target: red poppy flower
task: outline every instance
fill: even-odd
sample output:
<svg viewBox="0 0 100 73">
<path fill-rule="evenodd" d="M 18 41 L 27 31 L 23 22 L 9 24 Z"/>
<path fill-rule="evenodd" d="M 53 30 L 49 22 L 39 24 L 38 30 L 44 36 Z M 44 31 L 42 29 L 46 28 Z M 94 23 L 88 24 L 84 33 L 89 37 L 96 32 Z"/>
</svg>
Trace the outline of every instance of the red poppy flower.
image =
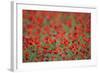
<svg viewBox="0 0 100 73">
<path fill-rule="evenodd" d="M 70 47 L 70 49 L 74 52 L 78 49 L 78 45 L 75 43 L 73 43 Z"/>
<path fill-rule="evenodd" d="M 42 24 L 44 20 L 42 17 L 38 17 L 37 20 L 38 24 L 41 25 L 42 25 Z"/>
<path fill-rule="evenodd" d="M 60 54 L 61 57 L 65 57 L 65 54 L 61 53 L 63 54 Z"/>
<path fill-rule="evenodd" d="M 37 55 L 42 55 L 43 52 L 40 50 L 39 49 L 37 53 L 39 54 Z"/>
<path fill-rule="evenodd" d="M 37 62 L 38 62 L 38 58 L 35 58 L 34 61 Z"/>
<path fill-rule="evenodd" d="M 73 26 L 72 25 L 72 20 L 70 19 L 66 21 L 66 25 L 69 27 Z"/>
<path fill-rule="evenodd" d="M 90 41 L 90 38 L 83 37 L 83 40 L 89 43 L 90 43 L 91 39 Z"/>
<path fill-rule="evenodd" d="M 82 24 L 83 24 L 83 19 L 81 14 L 77 14 L 76 19 L 76 21 Z"/>
<path fill-rule="evenodd" d="M 35 39 L 34 43 L 35 41 L 35 44 L 40 45 L 40 41 Z"/>
<path fill-rule="evenodd" d="M 49 47 L 50 46 L 43 46 L 43 49 L 47 50 Z"/>
<path fill-rule="evenodd" d="M 85 44 L 81 44 L 82 48 L 85 49 L 86 49 L 86 45 Z"/>
<path fill-rule="evenodd" d="M 65 37 L 63 41 L 61 41 L 61 44 L 64 44 L 66 46 L 70 43 L 68 41 Z"/>
<path fill-rule="evenodd" d="M 52 61 L 55 61 L 55 58 L 57 57 L 53 56 L 51 57 Z"/>
<path fill-rule="evenodd" d="M 30 55 L 29 52 L 26 52 L 24 53 L 26 60 L 28 60 Z"/>
<path fill-rule="evenodd" d="M 53 53 L 56 54 L 59 52 L 56 50 L 54 50 Z"/>
<path fill-rule="evenodd" d="M 49 51 L 47 52 L 51 54 L 52 52 L 52 50 L 47 50 Z"/>
</svg>

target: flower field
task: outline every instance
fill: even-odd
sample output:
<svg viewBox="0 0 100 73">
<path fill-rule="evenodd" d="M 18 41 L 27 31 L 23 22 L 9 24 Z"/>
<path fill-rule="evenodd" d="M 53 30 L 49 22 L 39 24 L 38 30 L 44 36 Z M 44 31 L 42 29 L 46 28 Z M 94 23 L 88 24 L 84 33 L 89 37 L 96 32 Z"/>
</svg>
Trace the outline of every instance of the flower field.
<svg viewBox="0 0 100 73">
<path fill-rule="evenodd" d="M 27 10 L 23 10 L 22 15 L 23 15 L 22 20 L 23 18 L 23 44 L 22 48 L 23 56 L 23 62 L 36 62 L 53 61 L 60 61 L 77 60 L 82 60 L 91 59 L 91 14 L 89 13 L 71 12 L 67 12 L 45 11 Z"/>
</svg>

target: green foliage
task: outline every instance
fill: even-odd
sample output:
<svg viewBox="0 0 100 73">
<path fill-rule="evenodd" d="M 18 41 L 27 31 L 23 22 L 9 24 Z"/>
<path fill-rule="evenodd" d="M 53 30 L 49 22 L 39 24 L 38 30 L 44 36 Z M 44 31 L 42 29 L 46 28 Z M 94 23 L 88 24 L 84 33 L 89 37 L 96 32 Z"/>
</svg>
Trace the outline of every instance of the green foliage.
<svg viewBox="0 0 100 73">
<path fill-rule="evenodd" d="M 33 60 L 37 55 L 36 51 L 35 53 L 30 53 L 30 61 L 34 61 Z"/>
<path fill-rule="evenodd" d="M 50 25 L 50 21 L 45 18 L 43 22 L 43 26 Z"/>
<path fill-rule="evenodd" d="M 28 19 L 23 19 L 23 24 L 30 24 L 32 22 Z"/>
<path fill-rule="evenodd" d="M 73 56 L 73 52 L 70 50 L 67 51 L 68 57 L 72 57 Z"/>
<path fill-rule="evenodd" d="M 68 26 L 64 24 L 63 27 L 68 35 L 69 32 L 69 27 Z"/>
</svg>

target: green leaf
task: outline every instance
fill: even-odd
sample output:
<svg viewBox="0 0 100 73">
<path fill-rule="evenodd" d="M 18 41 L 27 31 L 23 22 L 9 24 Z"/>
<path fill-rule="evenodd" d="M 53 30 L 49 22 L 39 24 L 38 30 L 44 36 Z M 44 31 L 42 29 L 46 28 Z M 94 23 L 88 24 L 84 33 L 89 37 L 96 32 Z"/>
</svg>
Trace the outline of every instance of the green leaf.
<svg viewBox="0 0 100 73">
<path fill-rule="evenodd" d="M 54 44 L 49 44 L 50 48 L 48 49 L 52 50 L 55 49 L 56 45 L 56 43 L 52 43 Z"/>
<path fill-rule="evenodd" d="M 34 61 L 32 60 L 36 57 L 37 53 L 35 52 L 36 53 L 31 53 L 30 57 L 30 61 Z"/>
<path fill-rule="evenodd" d="M 71 16 L 66 16 L 67 21 L 70 17 Z"/>
<path fill-rule="evenodd" d="M 73 52 L 70 50 L 68 50 L 67 53 L 69 57 L 72 57 L 73 56 Z"/>
<path fill-rule="evenodd" d="M 73 44 L 72 41 L 70 41 L 69 46 L 71 46 Z"/>
<path fill-rule="evenodd" d="M 28 19 L 23 18 L 25 19 L 23 19 L 23 24 L 30 24 L 32 22 Z"/>
<path fill-rule="evenodd" d="M 61 44 L 60 47 L 63 48 L 65 47 L 64 44 Z"/>
<path fill-rule="evenodd" d="M 79 36 L 80 42 L 84 44 L 85 44 L 85 41 L 83 41 L 83 37 L 81 36 Z"/>
<path fill-rule="evenodd" d="M 78 57 L 77 56 L 76 60 L 80 60 L 82 58 Z"/>
<path fill-rule="evenodd" d="M 72 22 L 72 28 L 73 30 L 76 25 L 76 22 L 74 16 L 71 16 Z"/>
<path fill-rule="evenodd" d="M 50 23 L 50 21 L 45 18 L 43 24 L 43 26 L 51 24 Z"/>
<path fill-rule="evenodd" d="M 56 45 L 60 43 L 60 41 L 58 39 L 56 42 Z"/>
<path fill-rule="evenodd" d="M 44 46 L 47 44 L 43 42 L 41 43 L 43 47 Z"/>
<path fill-rule="evenodd" d="M 64 24 L 63 27 L 68 34 L 69 32 L 69 27 L 68 26 Z"/>
</svg>

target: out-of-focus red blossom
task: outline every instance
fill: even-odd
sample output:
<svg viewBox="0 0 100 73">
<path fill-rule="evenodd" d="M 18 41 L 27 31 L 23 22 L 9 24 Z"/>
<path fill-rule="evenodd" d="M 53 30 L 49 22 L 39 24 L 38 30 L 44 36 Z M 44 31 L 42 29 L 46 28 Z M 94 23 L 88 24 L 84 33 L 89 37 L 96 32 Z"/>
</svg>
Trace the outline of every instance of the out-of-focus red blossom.
<svg viewBox="0 0 100 73">
<path fill-rule="evenodd" d="M 61 48 L 57 47 L 56 50 L 59 54 L 63 52 L 62 51 Z"/>
<path fill-rule="evenodd" d="M 86 21 L 86 24 L 90 26 L 91 21 L 89 17 Z"/>
<path fill-rule="evenodd" d="M 56 57 L 54 56 L 51 57 L 52 61 L 54 61 Z"/>
<path fill-rule="evenodd" d="M 34 25 L 36 22 L 36 20 L 35 15 L 34 17 L 33 15 L 31 20 Z"/>
<path fill-rule="evenodd" d="M 37 53 L 39 54 L 37 55 L 42 55 L 43 52 L 40 50 L 39 49 Z"/>
<path fill-rule="evenodd" d="M 32 24 L 28 24 L 30 25 L 27 25 L 27 29 L 26 30 L 30 36 L 32 34 L 34 27 Z"/>
<path fill-rule="evenodd" d="M 57 50 L 53 50 L 53 53 L 56 54 L 59 52 Z"/>
<path fill-rule="evenodd" d="M 38 58 L 35 58 L 34 61 L 37 62 L 38 60 Z"/>
<path fill-rule="evenodd" d="M 24 43 L 23 48 L 24 46 L 24 50 L 30 46 L 30 45 L 34 45 L 35 43 L 33 40 L 27 37 L 23 37 L 24 42 L 22 43 Z"/>
<path fill-rule="evenodd" d="M 49 47 L 50 46 L 43 46 L 43 49 L 47 50 Z"/>
<path fill-rule="evenodd" d="M 48 16 L 46 16 L 49 21 L 52 17 L 52 15 L 48 14 L 46 15 Z"/>
<path fill-rule="evenodd" d="M 54 39 L 49 39 L 49 44 L 52 44 L 56 42 L 56 40 Z"/>
<path fill-rule="evenodd" d="M 49 51 L 47 52 L 51 54 L 52 52 L 52 50 L 47 50 Z"/>
<path fill-rule="evenodd" d="M 29 16 L 25 15 L 27 14 L 27 11 L 25 10 L 23 10 L 23 18 L 27 18 Z"/>
<path fill-rule="evenodd" d="M 40 28 L 42 27 L 35 27 L 36 32 L 35 30 L 34 35 L 40 35 L 42 29 Z"/>
<path fill-rule="evenodd" d="M 81 31 L 81 28 L 83 27 L 77 26 L 76 25 L 75 29 L 77 32 Z"/>
<path fill-rule="evenodd" d="M 74 53 L 78 48 L 78 44 L 74 43 L 70 46 L 70 48 Z"/>
<path fill-rule="evenodd" d="M 80 36 L 84 37 L 87 36 L 83 33 L 81 33 Z"/>
<path fill-rule="evenodd" d="M 49 52 L 45 49 L 43 49 L 43 53 L 46 54 Z"/>
<path fill-rule="evenodd" d="M 28 26 L 27 24 L 27 29 L 32 31 L 34 29 L 34 25 L 33 24 L 29 24 Z"/>
<path fill-rule="evenodd" d="M 79 35 L 77 32 L 73 32 L 75 33 L 69 33 L 68 37 L 74 41 L 78 39 Z"/>
<path fill-rule="evenodd" d="M 65 60 L 66 58 L 65 59 L 66 55 L 65 54 L 61 54 L 62 59 Z"/>
<path fill-rule="evenodd" d="M 90 38 L 83 37 L 83 40 L 89 43 L 91 42 Z"/>
<path fill-rule="evenodd" d="M 29 52 L 26 52 L 24 53 L 26 60 L 28 60 L 30 55 Z"/>
<path fill-rule="evenodd" d="M 42 40 L 46 43 L 51 44 L 55 42 L 56 42 L 56 40 L 51 38 L 47 36 L 48 37 L 46 37 Z"/>
<path fill-rule="evenodd" d="M 63 32 L 59 31 L 61 32 L 57 31 L 59 32 L 55 35 L 54 35 L 57 39 L 61 38 L 65 36 L 65 31 L 61 31 Z"/>
<path fill-rule="evenodd" d="M 48 52 L 56 54 L 60 53 L 58 54 L 62 53 L 61 49 L 57 47 L 57 48 L 54 49 L 56 50 L 51 50 Z"/>
<path fill-rule="evenodd" d="M 41 59 L 41 61 L 44 61 L 45 60 L 43 56 Z"/>
<path fill-rule="evenodd" d="M 74 36 L 74 40 L 78 39 L 79 35 L 76 31 L 73 36 Z"/>
<path fill-rule="evenodd" d="M 57 39 L 62 37 L 63 36 L 59 33 L 55 35 L 54 35 Z"/>
<path fill-rule="evenodd" d="M 73 26 L 72 25 L 72 20 L 70 19 L 66 21 L 66 25 L 69 27 Z"/>
<path fill-rule="evenodd" d="M 48 43 L 49 43 L 49 37 L 45 37 L 43 40 L 43 42 Z"/>
<path fill-rule="evenodd" d="M 86 50 L 86 45 L 84 44 L 80 44 L 84 50 L 85 48 Z"/>
<path fill-rule="evenodd" d="M 53 22 L 51 22 L 50 25 L 51 28 L 55 28 L 55 23 Z"/>
<path fill-rule="evenodd" d="M 34 45 L 36 43 L 34 41 L 30 39 L 29 41 L 28 39 L 28 43 L 31 45 Z"/>
<path fill-rule="evenodd" d="M 49 33 L 50 31 L 50 30 L 49 26 L 45 26 L 44 29 L 45 32 Z"/>
<path fill-rule="evenodd" d="M 34 39 L 35 44 L 40 45 L 41 44 L 40 41 L 35 39 L 35 41 Z"/>
<path fill-rule="evenodd" d="M 66 47 L 69 43 L 69 42 L 65 37 L 63 41 L 61 41 L 61 44 L 64 44 Z"/>
<path fill-rule="evenodd" d="M 42 17 L 38 17 L 37 19 L 37 23 L 40 25 L 42 25 L 42 24 L 44 20 Z"/>
<path fill-rule="evenodd" d="M 90 33 L 91 29 L 90 31 L 90 28 L 86 28 L 86 32 L 89 33 Z"/>
<path fill-rule="evenodd" d="M 83 19 L 81 14 L 76 14 L 76 22 L 78 22 L 82 24 L 83 24 Z"/>
</svg>

